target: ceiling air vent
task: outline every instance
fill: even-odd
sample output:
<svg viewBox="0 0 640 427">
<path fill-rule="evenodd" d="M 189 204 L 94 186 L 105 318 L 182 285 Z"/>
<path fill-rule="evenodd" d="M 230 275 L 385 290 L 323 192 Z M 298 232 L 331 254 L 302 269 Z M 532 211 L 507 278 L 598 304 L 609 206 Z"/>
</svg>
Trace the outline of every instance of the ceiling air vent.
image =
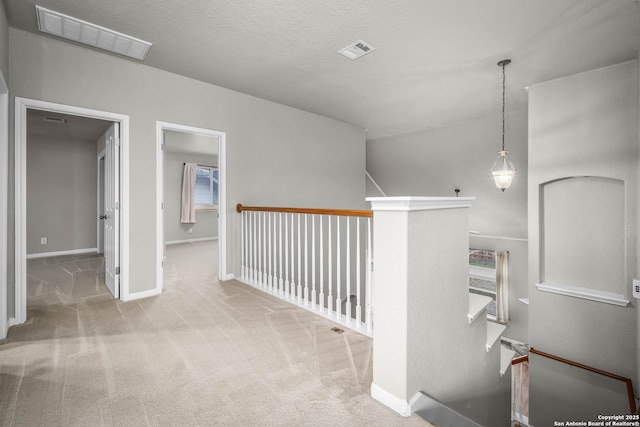
<svg viewBox="0 0 640 427">
<path fill-rule="evenodd" d="M 372 51 L 375 50 L 372 46 L 361 40 L 360 40 L 340 50 L 338 53 L 350 59 L 350 60 L 354 60 L 359 58 Z"/>
<path fill-rule="evenodd" d="M 61 117 L 44 116 L 43 119 L 46 122 L 53 123 L 62 124 L 66 123 L 66 119 Z"/>
<path fill-rule="evenodd" d="M 70 40 L 140 60 L 144 59 L 153 44 L 88 22 L 37 6 L 36 5 L 38 25 L 40 31 Z"/>
</svg>

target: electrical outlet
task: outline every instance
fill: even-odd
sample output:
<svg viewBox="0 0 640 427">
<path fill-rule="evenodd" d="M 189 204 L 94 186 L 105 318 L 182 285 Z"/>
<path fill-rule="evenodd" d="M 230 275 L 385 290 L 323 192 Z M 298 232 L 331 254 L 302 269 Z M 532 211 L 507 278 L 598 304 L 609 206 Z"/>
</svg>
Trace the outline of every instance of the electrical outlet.
<svg viewBox="0 0 640 427">
<path fill-rule="evenodd" d="M 48 238 L 46 237 L 42 237 L 41 240 L 41 245 L 46 245 L 48 242 Z"/>
<path fill-rule="evenodd" d="M 640 299 L 640 279 L 633 279 L 633 296 L 636 298 Z"/>
<path fill-rule="evenodd" d="M 193 232 L 193 227 L 190 227 L 188 231 L 189 234 L 192 234 Z"/>
</svg>

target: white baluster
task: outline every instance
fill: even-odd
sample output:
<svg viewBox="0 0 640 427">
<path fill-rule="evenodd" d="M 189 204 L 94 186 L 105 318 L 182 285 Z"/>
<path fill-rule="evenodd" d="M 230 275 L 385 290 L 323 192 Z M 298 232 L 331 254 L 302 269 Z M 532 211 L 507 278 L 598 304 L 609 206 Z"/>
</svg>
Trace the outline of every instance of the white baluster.
<svg viewBox="0 0 640 427">
<path fill-rule="evenodd" d="M 312 242 L 311 246 L 312 250 L 312 284 L 311 299 L 312 309 L 316 310 L 316 258 L 315 253 L 316 255 L 315 244 L 315 215 L 312 215 L 311 220 L 312 218 Z"/>
<path fill-rule="evenodd" d="M 246 281 L 245 268 L 246 270 L 245 247 L 245 212 L 241 210 L 241 278 Z"/>
<path fill-rule="evenodd" d="M 304 305 L 307 306 L 309 299 L 309 293 L 308 284 L 309 280 L 308 259 L 308 215 L 305 214 L 305 224 L 304 228 L 305 232 L 305 274 L 304 297 Z"/>
<path fill-rule="evenodd" d="M 336 316 L 339 321 L 342 315 L 341 292 L 341 273 L 340 269 L 341 265 L 340 260 L 340 248 L 341 244 L 340 239 L 340 218 L 338 215 L 336 218 L 336 227 L 337 231 L 336 242 L 336 279 L 337 284 L 336 295 Z"/>
<path fill-rule="evenodd" d="M 350 263 L 351 259 L 350 246 L 350 217 L 346 217 L 346 250 L 345 254 L 346 272 L 346 304 L 345 308 L 346 314 L 346 321 L 348 325 L 351 323 L 351 288 Z"/>
<path fill-rule="evenodd" d="M 277 271 L 277 222 L 278 214 L 273 213 L 273 224 L 272 228 L 273 240 L 273 257 L 272 261 L 273 269 L 273 276 L 271 286 L 272 293 L 277 287 L 278 280 Z"/>
<path fill-rule="evenodd" d="M 332 217 L 328 215 L 328 278 L 328 283 L 327 312 L 330 316 L 333 311 L 333 305 L 332 282 L 332 230 L 331 221 Z"/>
<path fill-rule="evenodd" d="M 323 242 L 324 238 L 323 231 L 323 215 L 319 216 L 320 225 L 319 234 L 319 240 L 320 262 L 320 267 L 319 265 L 320 273 L 319 281 L 320 285 L 320 291 L 318 300 L 318 307 L 321 313 L 325 311 L 324 302 L 324 251 Z"/>
<path fill-rule="evenodd" d="M 265 286 L 267 288 L 269 288 L 272 278 L 272 271 L 271 258 L 272 254 L 271 249 L 271 216 L 272 216 L 271 212 L 267 212 L 266 217 L 266 230 L 267 234 L 266 245 L 266 268 L 267 276 Z"/>
<path fill-rule="evenodd" d="M 281 293 L 281 289 L 282 289 L 284 285 L 283 280 L 283 265 L 282 248 L 283 250 L 282 243 L 282 213 L 279 213 L 279 271 L 277 289 L 278 293 Z"/>
<path fill-rule="evenodd" d="M 284 274 L 285 280 L 283 290 L 285 297 L 287 297 L 289 293 L 290 282 L 289 281 L 289 270 L 288 266 L 289 262 L 288 251 L 288 216 L 285 212 L 284 217 L 285 221 L 284 222 L 284 229 L 285 227 L 284 238 L 285 242 L 284 253 L 285 269 Z"/>
<path fill-rule="evenodd" d="M 253 236 L 252 245 L 252 283 L 255 284 L 257 276 L 256 253 L 257 247 L 256 240 L 257 242 L 256 223 L 256 212 L 252 212 L 252 238 Z"/>
<path fill-rule="evenodd" d="M 367 218 L 367 250 L 366 281 L 366 319 L 367 331 L 371 333 L 372 329 L 372 276 L 371 271 L 373 266 L 372 261 L 372 246 L 371 223 L 371 218 Z"/>
<path fill-rule="evenodd" d="M 361 218 L 357 217 L 356 222 L 356 226 L 357 230 L 356 235 L 356 246 L 357 244 L 356 252 L 357 256 L 356 269 L 357 267 L 356 276 L 356 326 L 359 328 L 361 324 L 361 289 L 360 291 L 361 283 L 361 257 L 360 250 L 361 246 L 360 239 L 360 219 Z"/>
<path fill-rule="evenodd" d="M 290 289 L 289 298 L 295 298 L 296 287 L 295 282 L 295 257 L 294 234 L 294 222 L 295 214 L 291 213 L 290 230 L 290 246 L 291 250 L 290 257 L 291 262 L 290 283 Z"/>
<path fill-rule="evenodd" d="M 301 272 L 302 274 L 301 253 L 302 255 L 301 246 L 301 234 L 300 229 L 302 214 L 298 214 L 297 240 L 298 258 L 297 262 L 298 268 L 298 273 L 297 296 L 297 302 L 300 303 L 302 299 L 302 279 Z"/>
<path fill-rule="evenodd" d="M 268 212 L 263 213 L 262 233 L 263 247 L 262 245 L 263 255 L 263 261 L 262 266 L 263 264 L 262 286 L 265 287 L 268 285 L 268 279 L 267 248 L 267 239 L 268 231 L 267 224 Z"/>
<path fill-rule="evenodd" d="M 262 219 L 261 221 L 262 216 L 262 212 L 256 212 L 257 216 L 257 269 L 258 273 L 257 278 L 257 285 L 261 287 L 262 285 L 261 281 L 262 277 Z"/>
</svg>

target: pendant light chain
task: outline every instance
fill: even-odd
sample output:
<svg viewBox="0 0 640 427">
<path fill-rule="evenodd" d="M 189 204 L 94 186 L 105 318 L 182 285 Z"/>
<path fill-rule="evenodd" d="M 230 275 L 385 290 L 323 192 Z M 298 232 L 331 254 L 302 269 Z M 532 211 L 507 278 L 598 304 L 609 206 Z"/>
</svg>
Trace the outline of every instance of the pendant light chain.
<svg viewBox="0 0 640 427">
<path fill-rule="evenodd" d="M 505 84 L 506 80 L 505 73 L 505 68 L 506 64 L 504 61 L 502 64 L 502 72 L 503 76 L 502 85 L 502 151 L 505 151 Z"/>
</svg>

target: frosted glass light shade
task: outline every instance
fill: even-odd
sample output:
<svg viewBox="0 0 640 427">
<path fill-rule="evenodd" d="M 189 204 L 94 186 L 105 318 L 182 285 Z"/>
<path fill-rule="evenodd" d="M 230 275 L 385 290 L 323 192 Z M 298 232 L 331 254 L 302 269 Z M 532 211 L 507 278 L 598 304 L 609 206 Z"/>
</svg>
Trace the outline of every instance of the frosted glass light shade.
<svg viewBox="0 0 640 427">
<path fill-rule="evenodd" d="M 491 170 L 495 183 L 498 188 L 504 192 L 506 189 L 510 187 L 512 180 L 516 173 L 516 170 L 514 166 L 511 162 L 508 157 L 508 151 L 499 151 L 498 156 Z"/>
</svg>

